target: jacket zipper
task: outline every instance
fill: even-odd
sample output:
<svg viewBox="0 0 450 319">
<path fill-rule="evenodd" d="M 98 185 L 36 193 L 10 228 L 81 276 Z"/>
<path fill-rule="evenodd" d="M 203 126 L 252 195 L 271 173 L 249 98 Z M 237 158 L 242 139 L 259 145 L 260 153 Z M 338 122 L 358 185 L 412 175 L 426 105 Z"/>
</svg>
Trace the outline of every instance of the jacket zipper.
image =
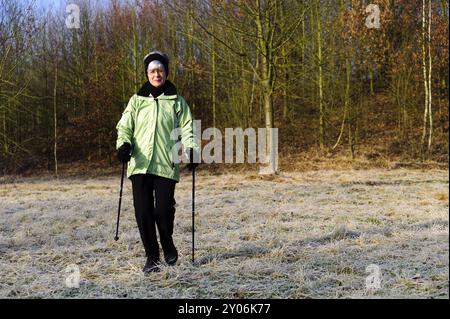
<svg viewBox="0 0 450 319">
<path fill-rule="evenodd" d="M 169 156 L 172 163 L 172 167 L 173 171 L 175 169 L 175 165 L 173 161 L 172 148 L 169 153 Z M 157 98 L 155 99 L 157 107 L 157 112 L 159 113 L 160 112 L 159 107 L 158 99 Z M 158 118 L 158 113 L 157 115 Z M 175 122 L 175 117 L 174 120 Z M 156 128 L 155 129 L 156 131 Z"/>
</svg>

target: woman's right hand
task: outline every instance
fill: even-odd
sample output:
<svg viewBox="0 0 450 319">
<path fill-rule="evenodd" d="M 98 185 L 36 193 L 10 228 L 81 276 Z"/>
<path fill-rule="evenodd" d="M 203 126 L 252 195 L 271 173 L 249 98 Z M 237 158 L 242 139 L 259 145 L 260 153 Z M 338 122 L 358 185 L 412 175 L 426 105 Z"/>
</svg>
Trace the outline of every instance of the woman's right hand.
<svg viewBox="0 0 450 319">
<path fill-rule="evenodd" d="M 122 163 L 127 163 L 131 158 L 131 145 L 128 143 L 124 143 L 117 151 L 117 156 L 118 160 Z"/>
</svg>

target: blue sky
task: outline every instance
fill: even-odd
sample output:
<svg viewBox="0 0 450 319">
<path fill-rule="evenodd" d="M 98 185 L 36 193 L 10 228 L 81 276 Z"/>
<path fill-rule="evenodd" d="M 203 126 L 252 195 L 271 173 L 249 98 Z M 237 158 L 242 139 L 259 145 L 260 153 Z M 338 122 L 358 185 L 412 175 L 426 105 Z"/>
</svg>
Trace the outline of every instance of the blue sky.
<svg viewBox="0 0 450 319">
<path fill-rule="evenodd" d="M 65 4 L 66 2 L 66 0 L 59 1 L 45 0 L 34 0 L 36 4 L 38 7 L 47 8 L 51 7 L 56 8 L 60 7 L 61 4 Z"/>
</svg>

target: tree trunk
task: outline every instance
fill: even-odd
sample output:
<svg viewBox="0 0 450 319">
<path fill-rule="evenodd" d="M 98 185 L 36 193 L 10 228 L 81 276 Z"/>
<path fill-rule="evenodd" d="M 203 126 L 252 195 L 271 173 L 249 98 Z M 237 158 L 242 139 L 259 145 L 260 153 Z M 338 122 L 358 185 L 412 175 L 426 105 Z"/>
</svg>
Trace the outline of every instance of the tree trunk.
<svg viewBox="0 0 450 319">
<path fill-rule="evenodd" d="M 431 35 L 432 13 L 432 0 L 428 0 L 428 40 L 427 38 L 428 46 L 428 94 L 428 99 L 429 97 L 428 103 L 429 125 L 428 153 L 431 149 L 433 131 L 433 127 L 432 106 L 432 62 L 431 39 Z"/>
<path fill-rule="evenodd" d="M 424 82 L 425 96 L 422 139 L 421 140 L 421 146 L 424 146 L 428 125 L 428 133 L 427 152 L 431 150 L 433 131 L 432 102 L 432 63 L 431 40 L 431 33 L 432 5 L 431 0 L 428 0 L 428 15 L 427 12 L 427 5 L 426 0 L 422 0 L 422 63 Z"/>
<path fill-rule="evenodd" d="M 4 105 L 2 108 L 3 119 L 2 117 L 3 136 L 3 144 L 4 142 L 3 149 L 3 153 L 5 157 L 8 153 L 9 150 L 8 145 L 7 135 L 6 118 L 6 108 Z"/>
<path fill-rule="evenodd" d="M 265 168 L 263 173 L 272 174 L 276 174 L 278 170 L 277 163 L 275 160 L 276 153 L 273 130 L 274 126 L 273 111 L 273 80 L 272 63 L 271 59 L 272 55 L 272 48 L 267 33 L 271 31 L 268 20 L 268 11 L 263 15 L 263 9 L 261 5 L 261 1 L 257 0 L 258 9 L 257 20 L 257 26 L 259 42 L 259 49 L 261 61 L 261 77 L 260 75 L 264 105 L 266 137 L 266 144 L 269 151 L 268 161 L 269 166 Z"/>
<path fill-rule="evenodd" d="M 428 81 L 426 61 L 427 54 L 426 45 L 426 6 L 425 1 L 427 0 L 422 0 L 422 59 L 423 79 L 425 96 L 424 103 L 423 129 L 422 137 L 421 142 L 421 146 L 423 146 L 425 140 L 427 129 L 427 117 L 429 108 L 428 107 L 429 100 L 428 95 L 428 88 L 429 90 Z"/>
<path fill-rule="evenodd" d="M 54 126 L 54 165 L 55 175 L 58 179 L 58 170 L 57 149 L 57 93 L 58 73 L 58 64 L 56 61 L 55 66 L 55 77 L 54 81 L 53 100 L 53 106 Z"/>
<path fill-rule="evenodd" d="M 315 15 L 317 26 L 317 43 L 318 75 L 317 73 L 318 79 L 319 105 L 319 145 L 321 150 L 324 151 L 324 142 L 325 120 L 324 110 L 323 93 L 323 76 L 322 63 L 323 63 L 322 59 L 321 22 L 321 17 L 319 7 L 319 0 L 316 0 L 314 8 L 315 8 Z"/>
<path fill-rule="evenodd" d="M 139 63 L 138 58 L 138 46 L 137 21 L 136 12 L 134 8 L 132 8 L 132 22 L 133 42 L 133 79 L 134 91 L 137 92 L 138 88 L 138 67 Z"/>
<path fill-rule="evenodd" d="M 212 40 L 211 49 L 211 70 L 212 68 L 211 74 L 212 78 L 211 82 L 212 90 L 212 97 L 211 95 L 212 101 L 212 111 L 213 123 L 213 127 L 216 128 L 216 71 L 216 52 L 215 54 L 216 46 L 216 41 L 214 37 L 212 37 L 211 42 Z M 213 22 L 212 29 L 213 35 L 215 31 L 214 24 Z"/>
<path fill-rule="evenodd" d="M 348 57 L 346 60 L 346 87 L 344 101 L 344 109 L 343 120 L 342 120 L 340 132 L 337 140 L 335 144 L 331 149 L 335 149 L 338 145 L 342 137 L 345 128 L 345 124 L 350 121 L 347 121 L 347 120 L 349 113 L 349 103 L 350 83 L 350 63 Z M 350 143 L 350 137 L 349 139 L 349 145 Z"/>
</svg>

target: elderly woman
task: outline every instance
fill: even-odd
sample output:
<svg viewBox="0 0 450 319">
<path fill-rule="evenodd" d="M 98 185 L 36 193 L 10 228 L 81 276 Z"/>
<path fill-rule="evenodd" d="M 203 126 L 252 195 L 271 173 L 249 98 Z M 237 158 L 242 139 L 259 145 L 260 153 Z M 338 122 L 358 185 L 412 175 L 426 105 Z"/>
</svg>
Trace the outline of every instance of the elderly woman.
<svg viewBox="0 0 450 319">
<path fill-rule="evenodd" d="M 127 177 L 131 179 L 132 184 L 135 215 L 147 259 L 143 271 L 146 273 L 159 271 L 160 253 L 156 230 L 157 227 L 165 261 L 169 265 L 174 265 L 178 259 L 178 253 L 172 238 L 175 213 L 175 201 L 174 197 L 175 187 L 180 175 L 178 162 L 173 159 L 172 148 L 178 141 L 173 139 L 172 131 L 178 128 L 181 137 L 181 141 L 189 157 L 189 169 L 194 169 L 198 164 L 194 163 L 194 152 L 198 151 L 193 134 L 192 117 L 189 107 L 183 97 L 177 94 L 176 86 L 167 79 L 169 71 L 169 60 L 167 55 L 158 51 L 154 51 L 148 54 L 143 60 L 148 81 L 130 99 L 116 127 L 118 135 L 116 146 L 118 159 L 123 163 L 128 163 L 127 170 Z"/>
</svg>

